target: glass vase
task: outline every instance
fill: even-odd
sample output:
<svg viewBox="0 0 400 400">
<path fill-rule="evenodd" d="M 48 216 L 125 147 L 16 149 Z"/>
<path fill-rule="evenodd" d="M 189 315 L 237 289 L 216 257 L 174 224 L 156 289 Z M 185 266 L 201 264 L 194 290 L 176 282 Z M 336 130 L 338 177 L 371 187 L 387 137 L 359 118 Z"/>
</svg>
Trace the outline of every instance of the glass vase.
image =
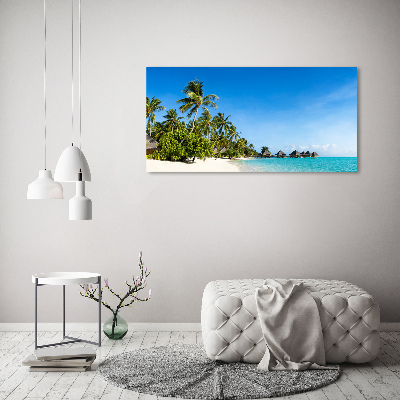
<svg viewBox="0 0 400 400">
<path fill-rule="evenodd" d="M 114 314 L 104 323 L 103 327 L 103 331 L 108 338 L 111 339 L 115 340 L 122 339 L 126 334 L 128 330 L 128 325 L 126 321 L 117 313 L 115 314 Z"/>
</svg>

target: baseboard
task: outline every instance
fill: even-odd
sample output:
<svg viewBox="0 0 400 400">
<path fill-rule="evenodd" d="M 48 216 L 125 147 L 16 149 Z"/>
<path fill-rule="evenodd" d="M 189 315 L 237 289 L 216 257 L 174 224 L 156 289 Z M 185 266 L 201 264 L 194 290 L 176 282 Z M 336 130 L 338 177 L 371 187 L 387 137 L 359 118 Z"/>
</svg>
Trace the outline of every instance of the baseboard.
<svg viewBox="0 0 400 400">
<path fill-rule="evenodd" d="M 157 331 L 161 332 L 166 331 L 201 331 L 201 323 L 128 323 L 129 329 L 131 331 L 137 331 L 141 332 L 146 331 Z M 97 331 L 98 323 L 66 323 L 66 331 L 81 332 L 93 332 Z M 0 331 L 34 331 L 34 323 L 0 323 Z M 62 331 L 62 324 L 58 323 L 38 323 L 38 331 Z M 386 332 L 395 332 L 400 331 L 400 323 L 381 323 L 380 330 Z"/>
<path fill-rule="evenodd" d="M 128 323 L 129 329 L 131 331 L 137 331 L 141 332 L 146 331 L 160 331 L 158 332 L 167 331 L 201 331 L 201 323 Z M 66 330 L 74 332 L 96 332 L 98 328 L 98 323 L 66 323 Z M 0 331 L 34 331 L 34 323 L 0 323 Z M 38 331 L 62 331 L 62 323 L 38 323 Z"/>
<path fill-rule="evenodd" d="M 381 323 L 380 327 L 380 331 L 389 332 L 396 332 L 400 331 L 400 323 Z"/>
</svg>

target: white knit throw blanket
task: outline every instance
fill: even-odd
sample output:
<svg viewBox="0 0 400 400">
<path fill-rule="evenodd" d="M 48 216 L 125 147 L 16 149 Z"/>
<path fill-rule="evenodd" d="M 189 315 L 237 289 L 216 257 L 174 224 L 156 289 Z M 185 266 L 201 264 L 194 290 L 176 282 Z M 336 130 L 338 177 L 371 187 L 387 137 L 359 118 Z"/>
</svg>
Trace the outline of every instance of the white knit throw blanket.
<svg viewBox="0 0 400 400">
<path fill-rule="evenodd" d="M 263 334 L 267 347 L 265 354 L 258 366 L 259 370 L 296 370 L 338 368 L 331 366 L 325 366 L 325 354 L 321 324 L 317 305 L 311 295 L 304 289 L 302 284 L 295 284 L 292 280 L 278 279 L 266 279 L 263 285 L 257 289 L 255 294 L 258 313 Z"/>
</svg>

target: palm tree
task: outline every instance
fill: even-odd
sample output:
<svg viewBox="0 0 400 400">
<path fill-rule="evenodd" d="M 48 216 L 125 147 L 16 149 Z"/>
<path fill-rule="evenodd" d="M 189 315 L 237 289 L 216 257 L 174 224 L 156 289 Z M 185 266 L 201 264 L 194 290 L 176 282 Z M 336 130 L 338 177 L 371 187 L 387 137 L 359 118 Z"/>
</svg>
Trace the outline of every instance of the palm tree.
<svg viewBox="0 0 400 400">
<path fill-rule="evenodd" d="M 240 136 L 236 129 L 236 128 L 230 121 L 226 122 L 229 117 L 229 116 L 225 119 L 221 119 L 220 132 L 221 130 L 220 137 L 224 138 L 223 139 L 222 142 L 224 143 L 224 147 L 228 149 L 236 147 L 232 143 L 234 139 L 235 141 L 240 138 Z M 222 132 L 223 128 L 227 132 Z M 222 149 L 221 149 L 218 155 L 221 153 Z"/>
<path fill-rule="evenodd" d="M 218 145 L 217 147 L 221 148 L 218 154 L 219 156 L 224 147 L 227 147 L 230 142 L 228 142 L 228 133 L 231 128 L 234 125 L 229 121 L 228 120 L 230 116 L 225 117 L 224 113 L 219 113 L 215 116 L 214 116 L 213 120 L 214 126 L 215 124 L 217 134 L 215 135 L 215 139 L 213 143 L 215 145 L 218 141 Z"/>
<path fill-rule="evenodd" d="M 240 137 L 240 133 L 238 133 L 235 126 L 231 125 L 229 128 L 228 132 L 229 142 L 235 141 L 239 139 Z"/>
<path fill-rule="evenodd" d="M 211 134 L 215 129 L 215 128 L 211 114 L 206 108 L 198 119 L 200 127 L 200 132 L 203 132 L 204 136 L 210 140 L 211 138 Z"/>
<path fill-rule="evenodd" d="M 247 142 L 244 138 L 241 138 L 237 140 L 237 147 L 238 153 L 243 156 L 246 148 Z"/>
<path fill-rule="evenodd" d="M 165 131 L 163 124 L 159 122 L 157 122 L 153 125 L 152 132 L 152 137 L 158 141 L 163 135 Z"/>
<path fill-rule="evenodd" d="M 151 123 L 155 123 L 155 114 L 153 113 L 160 111 L 165 110 L 165 107 L 161 105 L 161 100 L 157 98 L 154 97 L 150 100 L 147 96 L 146 99 L 146 119 L 148 119 L 148 124 L 147 128 L 149 131 L 150 137 L 151 135 Z"/>
<path fill-rule="evenodd" d="M 166 115 L 164 115 L 165 120 L 163 124 L 167 130 L 171 130 L 173 134 L 173 132 L 175 127 L 179 126 L 180 124 L 180 120 L 184 118 L 182 117 L 178 117 L 177 111 L 174 109 L 169 109 Z"/>
<path fill-rule="evenodd" d="M 227 137 L 227 134 L 229 130 L 229 128 L 233 126 L 231 121 L 228 121 L 230 115 L 225 118 L 225 117 L 224 113 L 218 113 L 214 118 L 214 122 L 218 131 L 221 136 L 223 136 Z"/>
<path fill-rule="evenodd" d="M 194 124 L 199 108 L 201 107 L 205 110 L 207 110 L 207 107 L 217 108 L 215 101 L 218 101 L 218 97 L 214 94 L 204 96 L 203 86 L 203 82 L 200 82 L 197 78 L 193 81 L 190 81 L 185 87 L 182 91 L 186 96 L 186 97 L 177 101 L 177 103 L 183 104 L 179 107 L 181 112 L 187 112 L 188 119 L 194 115 L 192 127 L 190 133 L 192 133 L 195 125 Z M 183 140 L 187 139 L 185 137 Z"/>
</svg>

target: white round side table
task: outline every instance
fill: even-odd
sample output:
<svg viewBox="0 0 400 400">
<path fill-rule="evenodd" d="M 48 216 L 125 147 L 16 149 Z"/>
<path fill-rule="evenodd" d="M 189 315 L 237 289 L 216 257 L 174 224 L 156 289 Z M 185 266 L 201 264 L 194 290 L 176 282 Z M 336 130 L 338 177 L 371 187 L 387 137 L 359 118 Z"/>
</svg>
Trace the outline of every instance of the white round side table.
<svg viewBox="0 0 400 400">
<path fill-rule="evenodd" d="M 32 281 L 35 285 L 35 349 L 72 343 L 79 342 L 84 342 L 96 345 L 100 347 L 101 345 L 101 302 L 102 298 L 101 291 L 101 275 L 97 273 L 85 272 L 52 272 L 48 273 L 40 273 L 32 275 Z M 99 299 L 98 303 L 99 329 L 99 338 L 98 342 L 89 341 L 68 336 L 65 333 L 65 285 L 72 285 L 75 284 L 98 284 Z M 46 285 L 63 285 L 63 339 L 71 339 L 68 341 L 62 342 L 38 346 L 37 341 L 37 287 Z"/>
</svg>

